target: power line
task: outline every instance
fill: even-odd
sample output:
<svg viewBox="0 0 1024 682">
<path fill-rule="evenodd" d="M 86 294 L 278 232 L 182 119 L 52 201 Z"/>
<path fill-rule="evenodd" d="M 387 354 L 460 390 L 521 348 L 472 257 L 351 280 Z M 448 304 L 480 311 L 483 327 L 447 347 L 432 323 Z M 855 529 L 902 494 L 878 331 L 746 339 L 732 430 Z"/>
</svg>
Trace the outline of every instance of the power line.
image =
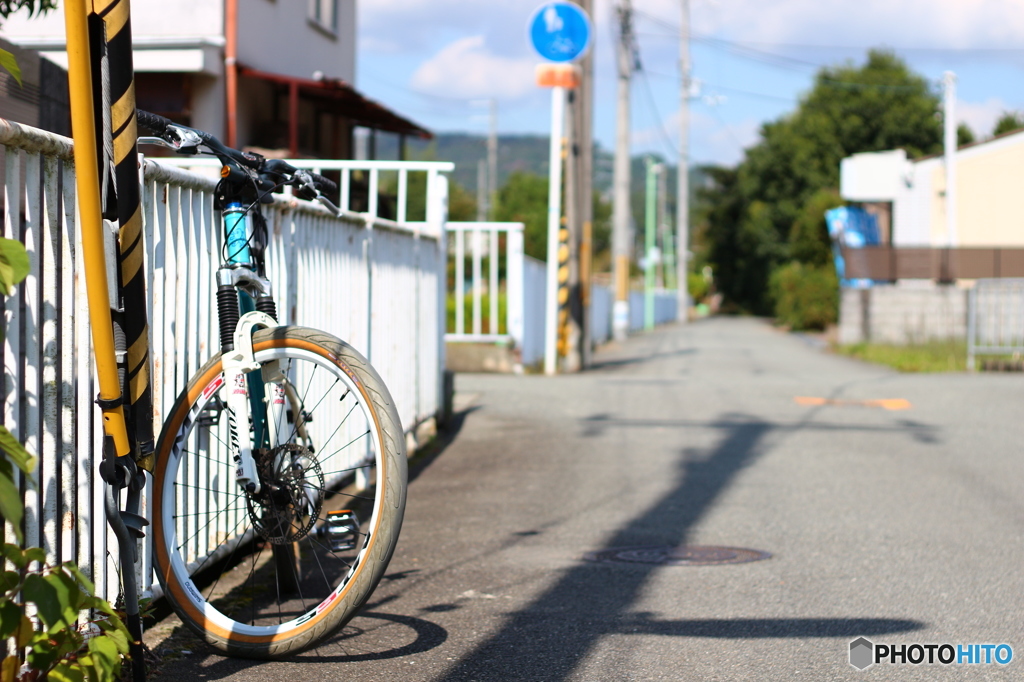
<svg viewBox="0 0 1024 682">
<path fill-rule="evenodd" d="M 656 122 L 657 131 L 660 135 L 661 141 L 668 152 L 668 156 L 678 159 L 678 151 L 672 145 L 671 138 L 664 125 L 664 120 L 659 113 L 653 93 L 646 72 L 641 69 L 638 72 L 641 77 L 644 90 L 647 96 L 648 104 Z"/>
<path fill-rule="evenodd" d="M 693 40 L 716 40 L 755 49 L 759 47 L 769 47 L 789 49 L 811 49 L 845 51 L 864 51 L 881 47 L 887 49 L 912 52 L 963 53 L 1019 53 L 1024 52 L 1024 48 L 1018 47 L 941 47 L 888 45 L 884 46 L 852 45 L 825 45 L 755 41 L 732 41 L 719 38 L 706 34 L 691 32 L 689 37 Z M 657 16 L 640 10 L 635 10 L 635 14 L 640 15 L 652 22 L 673 31 L 673 33 L 657 34 L 645 34 L 667 38 L 678 39 L 679 31 L 679 26 Z"/>
</svg>

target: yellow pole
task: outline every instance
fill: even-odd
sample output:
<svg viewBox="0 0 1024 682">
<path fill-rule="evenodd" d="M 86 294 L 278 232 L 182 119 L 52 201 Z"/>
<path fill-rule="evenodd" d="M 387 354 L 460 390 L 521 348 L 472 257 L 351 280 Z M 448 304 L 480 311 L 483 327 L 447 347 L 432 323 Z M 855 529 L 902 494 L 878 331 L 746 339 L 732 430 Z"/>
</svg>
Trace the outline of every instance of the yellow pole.
<svg viewBox="0 0 1024 682">
<path fill-rule="evenodd" d="M 84 262 L 90 319 L 99 385 L 99 396 L 101 401 L 120 401 L 121 389 L 116 362 L 105 259 L 99 177 L 97 165 L 97 147 L 87 21 L 87 0 L 67 0 L 64 4 L 67 38 L 68 71 L 75 163 L 83 249 L 81 256 Z M 118 456 L 127 455 L 130 451 L 123 408 L 119 405 L 102 409 L 105 433 L 112 438 Z"/>
</svg>

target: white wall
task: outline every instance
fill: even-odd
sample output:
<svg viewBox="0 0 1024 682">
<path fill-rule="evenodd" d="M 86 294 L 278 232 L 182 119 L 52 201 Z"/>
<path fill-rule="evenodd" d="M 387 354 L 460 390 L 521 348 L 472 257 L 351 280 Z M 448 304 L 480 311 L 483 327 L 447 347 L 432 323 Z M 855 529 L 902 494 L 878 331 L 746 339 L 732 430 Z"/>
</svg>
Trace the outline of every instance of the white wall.
<svg viewBox="0 0 1024 682">
<path fill-rule="evenodd" d="M 146 2 L 133 2 L 131 8 L 133 41 L 136 45 L 159 43 L 197 43 L 202 38 L 218 40 L 223 38 L 223 3 L 216 0 L 162 0 L 157 2 L 151 0 Z M 3 25 L 1 32 L 16 42 L 35 45 L 63 46 L 65 41 L 65 27 L 62 1 L 58 9 L 41 16 L 29 18 L 27 11 L 20 11 L 9 18 Z M 241 5 L 255 4 L 250 0 Z M 266 4 L 269 0 L 258 0 Z"/>
<path fill-rule="evenodd" d="M 310 78 L 316 70 L 331 78 L 339 78 L 352 84 L 355 77 L 355 45 L 356 39 L 355 0 L 337 0 L 338 12 L 337 32 L 333 34 L 319 27 L 309 17 L 308 3 L 304 0 L 250 0 L 239 3 L 244 10 L 239 12 L 239 62 L 254 68 L 295 77 Z"/>
</svg>

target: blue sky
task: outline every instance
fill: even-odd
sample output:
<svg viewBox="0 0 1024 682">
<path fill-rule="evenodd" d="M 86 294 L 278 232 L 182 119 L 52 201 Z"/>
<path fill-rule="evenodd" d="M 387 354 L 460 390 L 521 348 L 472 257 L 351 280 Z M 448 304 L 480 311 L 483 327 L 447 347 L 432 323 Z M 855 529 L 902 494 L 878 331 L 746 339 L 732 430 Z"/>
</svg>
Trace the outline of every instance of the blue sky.
<svg viewBox="0 0 1024 682">
<path fill-rule="evenodd" d="M 792 110 L 811 82 L 816 66 L 852 60 L 861 63 L 869 46 L 893 47 L 917 72 L 937 82 L 946 69 L 958 73 L 958 118 L 984 137 L 1004 110 L 1024 110 L 1024 0 L 691 0 L 693 76 L 703 84 L 692 102 L 691 153 L 694 163 L 734 163 L 742 157 L 742 149 L 756 141 L 760 124 Z M 550 118 L 550 93 L 533 86 L 533 68 L 539 60 L 527 43 L 526 25 L 540 0 L 365 0 L 359 4 L 358 87 L 372 97 L 436 131 L 486 132 L 486 107 L 477 100 L 493 97 L 499 102 L 499 130 L 503 133 L 546 133 Z M 634 0 L 639 48 L 646 75 L 637 78 L 633 93 L 633 153 L 655 151 L 671 159 L 678 140 L 678 50 L 679 0 Z M 595 0 L 596 70 L 595 136 L 604 147 L 612 149 L 614 136 L 615 75 L 612 48 L 613 0 Z"/>
</svg>

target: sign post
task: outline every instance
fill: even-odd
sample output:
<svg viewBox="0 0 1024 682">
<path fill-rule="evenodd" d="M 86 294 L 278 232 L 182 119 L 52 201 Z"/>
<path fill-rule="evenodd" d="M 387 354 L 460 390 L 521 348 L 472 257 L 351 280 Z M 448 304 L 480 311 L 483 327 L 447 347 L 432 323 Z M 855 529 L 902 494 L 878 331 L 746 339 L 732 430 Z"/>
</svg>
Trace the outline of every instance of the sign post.
<svg viewBox="0 0 1024 682">
<path fill-rule="evenodd" d="M 550 143 L 547 269 L 547 285 L 545 319 L 545 374 L 556 374 L 557 358 L 558 310 L 560 303 L 560 282 L 568 280 L 568 266 L 559 267 L 559 257 L 561 225 L 562 148 L 564 132 L 566 90 L 577 86 L 579 82 L 579 71 L 571 62 L 582 56 L 589 48 L 592 32 L 590 20 L 586 12 L 572 2 L 557 1 L 546 3 L 536 10 L 529 24 L 530 40 L 537 53 L 549 62 L 537 67 L 537 80 L 539 87 L 552 87 L 552 119 Z M 565 278 L 560 277 L 561 269 L 565 269 Z M 564 297 L 568 298 L 567 288 Z"/>
</svg>

